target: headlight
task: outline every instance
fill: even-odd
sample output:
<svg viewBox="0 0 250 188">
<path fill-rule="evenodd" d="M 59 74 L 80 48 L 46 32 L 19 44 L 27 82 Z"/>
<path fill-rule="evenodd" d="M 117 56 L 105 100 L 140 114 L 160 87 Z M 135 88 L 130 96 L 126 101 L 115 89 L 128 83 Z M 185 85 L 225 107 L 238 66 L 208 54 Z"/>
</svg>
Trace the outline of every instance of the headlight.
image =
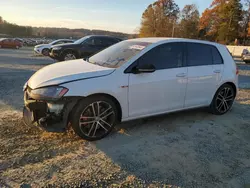
<svg viewBox="0 0 250 188">
<path fill-rule="evenodd" d="M 25 91 L 27 87 L 27 83 L 29 82 L 26 82 L 23 87 L 23 91 Z"/>
<path fill-rule="evenodd" d="M 29 93 L 31 97 L 38 100 L 47 99 L 53 100 L 58 99 L 64 96 L 68 91 L 68 89 L 63 87 L 57 86 L 50 86 L 52 87 L 47 87 L 33 90 L 32 89 L 30 93 Z"/>
<path fill-rule="evenodd" d="M 59 50 L 63 47 L 53 47 L 53 50 Z"/>
</svg>

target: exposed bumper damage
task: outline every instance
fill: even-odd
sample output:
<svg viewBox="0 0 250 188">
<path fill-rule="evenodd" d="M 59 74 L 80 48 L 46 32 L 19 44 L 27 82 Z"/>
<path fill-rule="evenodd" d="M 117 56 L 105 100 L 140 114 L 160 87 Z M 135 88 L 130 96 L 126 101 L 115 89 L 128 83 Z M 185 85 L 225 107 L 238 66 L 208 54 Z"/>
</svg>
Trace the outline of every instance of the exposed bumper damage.
<svg viewBox="0 0 250 188">
<path fill-rule="evenodd" d="M 25 91 L 24 94 L 24 103 L 25 105 L 23 109 L 23 114 L 24 122 L 28 125 L 35 125 L 49 132 L 64 132 L 67 128 L 70 113 L 75 105 L 79 99 L 77 98 L 63 98 L 59 100 L 55 101 L 40 101 L 32 99 L 29 95 L 27 91 Z"/>
</svg>

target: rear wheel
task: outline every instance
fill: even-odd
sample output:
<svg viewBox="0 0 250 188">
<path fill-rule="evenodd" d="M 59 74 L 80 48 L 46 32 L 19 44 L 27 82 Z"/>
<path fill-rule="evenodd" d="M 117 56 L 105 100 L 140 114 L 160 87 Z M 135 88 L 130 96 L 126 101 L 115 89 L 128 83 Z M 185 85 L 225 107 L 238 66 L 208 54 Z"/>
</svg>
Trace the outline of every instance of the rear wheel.
<svg viewBox="0 0 250 188">
<path fill-rule="evenodd" d="M 42 53 L 44 56 L 48 56 L 49 54 L 49 49 L 45 48 L 47 49 L 43 49 L 42 52 Z"/>
<path fill-rule="evenodd" d="M 235 99 L 236 94 L 234 89 L 231 85 L 227 84 L 226 84 L 222 86 L 221 86 L 216 93 L 210 106 L 210 109 L 213 114 L 218 115 L 222 115 L 226 113 L 231 109 Z"/>
<path fill-rule="evenodd" d="M 94 96 L 96 97 L 91 97 L 87 98 L 80 102 L 80 103 L 73 112 L 72 119 L 72 127 L 77 135 L 81 136 L 80 137 L 89 141 L 93 141 L 101 139 L 108 135 L 112 130 L 117 123 L 118 112 L 115 104 L 112 100 L 107 97 L 103 96 L 97 96 L 99 97 Z"/>
</svg>

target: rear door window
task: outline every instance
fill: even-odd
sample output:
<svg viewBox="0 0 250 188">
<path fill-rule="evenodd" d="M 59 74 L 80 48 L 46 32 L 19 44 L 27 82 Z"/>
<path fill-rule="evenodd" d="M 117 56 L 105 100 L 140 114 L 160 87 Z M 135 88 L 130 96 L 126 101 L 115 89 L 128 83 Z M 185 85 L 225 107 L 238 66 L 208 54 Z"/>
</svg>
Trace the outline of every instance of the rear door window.
<svg viewBox="0 0 250 188">
<path fill-rule="evenodd" d="M 111 39 L 107 38 L 103 38 L 102 40 L 102 44 L 105 46 L 110 46 L 116 43 L 116 41 L 114 39 L 110 38 Z"/>
<path fill-rule="evenodd" d="M 213 64 L 213 60 L 211 47 L 210 45 L 195 43 L 187 43 L 187 62 L 188 66 L 198 66 L 211 65 Z"/>
<path fill-rule="evenodd" d="M 93 40 L 94 44 L 94 45 L 99 46 L 103 46 L 103 39 L 99 37 L 94 38 L 94 42 Z"/>
</svg>

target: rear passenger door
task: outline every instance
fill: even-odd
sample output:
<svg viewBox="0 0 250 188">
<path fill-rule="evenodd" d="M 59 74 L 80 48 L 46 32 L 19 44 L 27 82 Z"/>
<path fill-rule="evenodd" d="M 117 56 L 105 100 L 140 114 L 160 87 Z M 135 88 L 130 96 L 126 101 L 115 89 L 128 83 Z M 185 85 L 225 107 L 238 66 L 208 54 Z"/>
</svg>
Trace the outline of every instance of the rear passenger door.
<svg viewBox="0 0 250 188">
<path fill-rule="evenodd" d="M 106 48 L 113 45 L 114 44 L 118 42 L 117 40 L 110 38 L 104 38 L 102 39 L 103 47 Z"/>
<path fill-rule="evenodd" d="M 222 69 L 222 65 L 223 61 L 216 47 L 210 45 L 198 43 L 186 43 L 187 55 L 188 77 L 188 83 L 187 87 L 185 103 L 185 107 L 191 107 L 206 106 L 210 104 L 212 100 L 215 91 L 217 90 L 218 84 L 221 78 Z"/>
</svg>

